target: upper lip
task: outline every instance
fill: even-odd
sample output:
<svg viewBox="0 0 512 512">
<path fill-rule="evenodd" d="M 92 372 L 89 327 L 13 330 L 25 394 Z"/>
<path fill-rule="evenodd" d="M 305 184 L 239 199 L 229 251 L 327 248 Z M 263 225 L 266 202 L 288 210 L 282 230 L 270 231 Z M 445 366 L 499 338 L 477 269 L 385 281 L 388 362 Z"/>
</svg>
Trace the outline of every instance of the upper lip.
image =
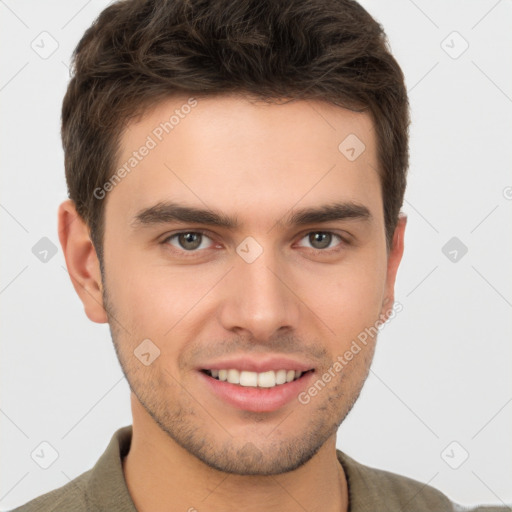
<svg viewBox="0 0 512 512">
<path fill-rule="evenodd" d="M 262 356 L 257 358 L 244 356 L 236 356 L 238 357 L 227 358 L 206 363 L 198 368 L 204 370 L 238 369 L 237 370 L 261 373 L 268 371 L 289 370 L 294 370 L 304 372 L 314 369 L 313 364 L 281 356 Z"/>
</svg>

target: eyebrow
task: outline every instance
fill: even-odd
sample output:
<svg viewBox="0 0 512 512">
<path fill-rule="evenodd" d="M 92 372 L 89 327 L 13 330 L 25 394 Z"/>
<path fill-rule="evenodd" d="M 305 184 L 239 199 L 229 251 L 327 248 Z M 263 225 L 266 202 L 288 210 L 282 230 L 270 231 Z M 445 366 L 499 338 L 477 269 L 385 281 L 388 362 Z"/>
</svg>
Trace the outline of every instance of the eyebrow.
<svg viewBox="0 0 512 512">
<path fill-rule="evenodd" d="M 130 224 L 133 229 L 175 222 L 182 223 L 200 224 L 234 230 L 244 228 L 239 222 L 237 216 L 232 217 L 220 212 L 212 210 L 183 205 L 172 201 L 165 201 L 140 210 L 133 218 Z M 364 205 L 348 201 L 350 202 L 335 202 L 319 206 L 295 210 L 284 216 L 284 220 L 280 219 L 275 223 L 281 227 L 299 226 L 316 223 L 321 223 L 351 219 L 366 221 L 372 221 L 372 216 L 369 209 Z"/>
</svg>

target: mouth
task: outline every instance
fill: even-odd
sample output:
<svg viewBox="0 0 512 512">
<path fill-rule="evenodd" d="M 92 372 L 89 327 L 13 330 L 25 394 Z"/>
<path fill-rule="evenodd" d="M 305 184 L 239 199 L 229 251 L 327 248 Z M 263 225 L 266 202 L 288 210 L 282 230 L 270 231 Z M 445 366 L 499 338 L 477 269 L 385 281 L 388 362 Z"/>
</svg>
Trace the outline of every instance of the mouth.
<svg viewBox="0 0 512 512">
<path fill-rule="evenodd" d="M 221 408 L 228 406 L 235 409 L 260 413 L 265 412 L 275 412 L 299 404 L 298 395 L 311 384 L 316 371 L 313 362 L 275 354 L 260 354 L 249 357 L 241 354 L 221 360 L 204 362 L 196 368 L 200 386 L 212 397 L 213 403 L 220 404 Z"/>
<path fill-rule="evenodd" d="M 230 368 L 228 369 L 202 369 L 201 372 L 213 379 L 242 387 L 253 388 L 264 388 L 268 389 L 282 386 L 298 380 L 302 378 L 307 374 L 311 373 L 315 370 L 311 369 L 306 371 L 281 369 L 277 370 L 270 370 L 262 372 L 255 372 Z"/>
</svg>

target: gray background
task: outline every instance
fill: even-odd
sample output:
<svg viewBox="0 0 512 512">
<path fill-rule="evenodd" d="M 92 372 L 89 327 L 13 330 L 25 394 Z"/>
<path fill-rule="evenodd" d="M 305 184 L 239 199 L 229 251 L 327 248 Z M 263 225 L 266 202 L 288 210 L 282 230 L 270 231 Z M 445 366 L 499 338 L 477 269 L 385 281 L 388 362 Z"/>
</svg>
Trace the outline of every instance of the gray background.
<svg viewBox="0 0 512 512">
<path fill-rule="evenodd" d="M 404 474 L 437 487 L 461 504 L 512 502 L 512 342 L 512 244 L 511 239 L 512 181 L 510 166 L 512 159 L 512 1 L 508 0 L 392 0 L 366 0 L 361 3 L 385 26 L 394 53 L 405 72 L 412 109 L 410 181 L 403 210 L 409 215 L 405 255 L 398 277 L 396 298 L 404 308 L 382 331 L 371 373 L 357 405 L 338 433 L 338 446 L 362 463 Z M 107 1 L 26 1 L 0 0 L 0 46 L 2 54 L 0 81 L 2 166 L 0 208 L 2 242 L 0 288 L 2 342 L 0 363 L 1 391 L 1 458 L 0 508 L 5 511 L 66 482 L 93 466 L 116 428 L 131 423 L 128 388 L 113 351 L 108 326 L 89 322 L 68 277 L 57 235 L 57 207 L 66 197 L 59 122 L 61 103 L 69 76 L 67 66 L 73 47 Z M 39 466 L 51 464 L 54 449 L 59 456 L 46 470 Z M 43 252 L 54 246 L 57 254 Z"/>
</svg>

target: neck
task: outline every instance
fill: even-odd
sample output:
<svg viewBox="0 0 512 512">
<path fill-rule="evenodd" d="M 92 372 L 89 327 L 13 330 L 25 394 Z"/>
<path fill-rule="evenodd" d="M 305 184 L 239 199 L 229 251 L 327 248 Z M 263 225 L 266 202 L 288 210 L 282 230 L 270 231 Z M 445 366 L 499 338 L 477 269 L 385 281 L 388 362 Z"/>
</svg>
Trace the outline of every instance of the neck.
<svg viewBox="0 0 512 512">
<path fill-rule="evenodd" d="M 123 460 L 123 470 L 128 489 L 138 512 L 156 512 L 174 510 L 193 512 L 221 512 L 229 510 L 259 511 L 267 507 L 285 512 L 299 511 L 346 512 L 348 508 L 348 490 L 344 471 L 336 456 L 335 435 L 328 439 L 313 458 L 296 470 L 284 474 L 267 476 L 237 475 L 222 472 L 209 467 L 174 442 L 146 413 L 139 410 L 133 417 L 133 435 L 129 453 Z M 132 409 L 143 408 L 140 404 L 136 405 L 132 396 Z"/>
</svg>

